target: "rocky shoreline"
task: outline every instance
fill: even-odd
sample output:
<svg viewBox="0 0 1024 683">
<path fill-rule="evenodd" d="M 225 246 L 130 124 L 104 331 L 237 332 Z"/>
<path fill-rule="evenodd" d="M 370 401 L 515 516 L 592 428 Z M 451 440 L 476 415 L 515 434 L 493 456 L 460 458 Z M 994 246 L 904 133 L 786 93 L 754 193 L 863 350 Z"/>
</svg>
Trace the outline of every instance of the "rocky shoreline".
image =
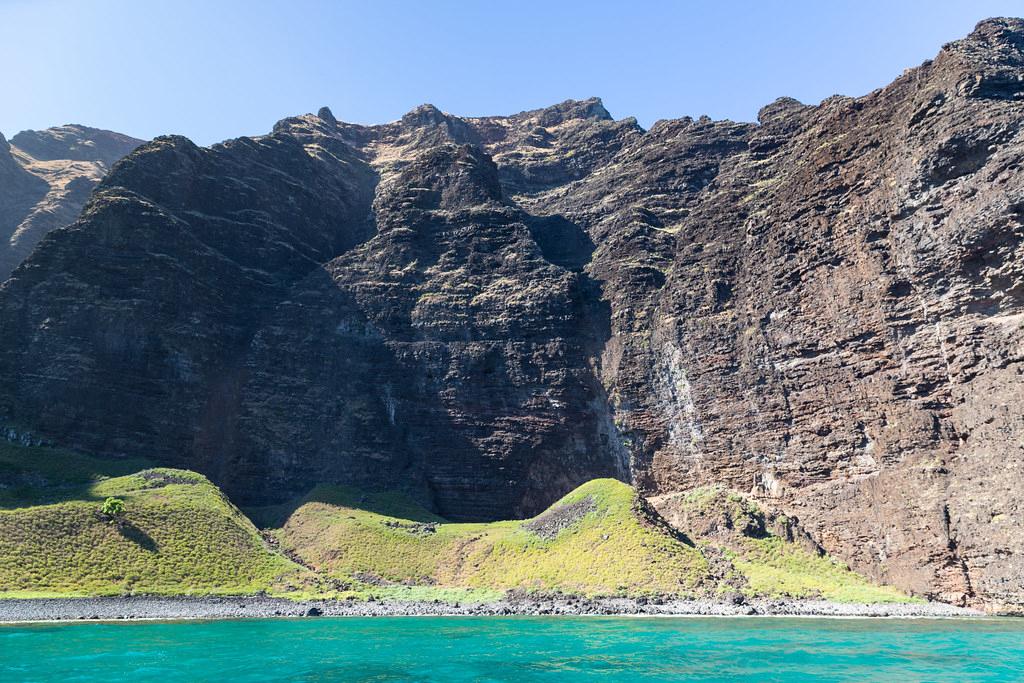
<svg viewBox="0 0 1024 683">
<path fill-rule="evenodd" d="M 940 603 L 896 604 L 855 604 L 813 600 L 754 600 L 738 602 L 719 602 L 707 600 L 655 600 L 620 598 L 590 599 L 566 597 L 550 598 L 510 598 L 488 603 L 459 603 L 399 601 L 323 600 L 296 601 L 280 598 L 255 596 L 235 597 L 135 597 L 27 599 L 0 599 L 0 622 L 155 620 L 212 619 L 341 616 L 467 616 L 557 615 L 572 616 L 594 615 L 645 616 L 807 616 L 830 617 L 969 617 L 986 616 L 982 612 Z"/>
</svg>

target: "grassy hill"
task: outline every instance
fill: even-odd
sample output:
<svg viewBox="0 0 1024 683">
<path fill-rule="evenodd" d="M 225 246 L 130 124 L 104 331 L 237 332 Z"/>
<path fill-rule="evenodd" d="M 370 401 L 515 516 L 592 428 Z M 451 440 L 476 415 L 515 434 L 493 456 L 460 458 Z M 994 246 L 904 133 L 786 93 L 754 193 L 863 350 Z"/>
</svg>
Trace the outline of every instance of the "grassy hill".
<svg viewBox="0 0 1024 683">
<path fill-rule="evenodd" d="M 358 588 L 404 585 L 497 590 L 515 589 L 565 592 L 591 595 L 693 593 L 707 572 L 707 562 L 697 550 L 645 525 L 633 511 L 634 495 L 630 486 L 606 478 L 584 484 L 533 520 L 484 523 L 448 523 L 394 494 L 369 495 L 342 487 L 318 487 L 286 518 L 276 533 L 283 546 L 317 569 Z"/>
<path fill-rule="evenodd" d="M 263 591 L 296 597 L 399 597 L 408 599 L 491 600 L 509 591 L 603 595 L 709 597 L 738 591 L 750 596 L 822 597 L 842 601 L 884 602 L 908 599 L 894 589 L 876 586 L 842 565 L 765 530 L 761 512 L 740 494 L 712 488 L 678 495 L 669 501 L 676 532 L 626 484 L 610 479 L 594 480 L 578 488 L 533 519 L 484 523 L 449 523 L 400 494 L 367 492 L 339 486 L 319 486 L 295 504 L 249 511 L 266 536 L 204 476 L 189 471 L 152 467 L 145 460 L 106 460 L 60 450 L 0 444 L 0 596 L 159 594 L 249 594 Z M 125 500 L 124 518 L 115 520 L 100 511 L 107 496 Z M 750 526 L 755 532 L 734 533 Z"/>
<path fill-rule="evenodd" d="M 436 589 L 554 591 L 592 596 L 676 595 L 686 597 L 709 597 L 737 591 L 751 597 L 816 597 L 849 602 L 895 602 L 909 599 L 893 588 L 876 585 L 837 562 L 759 528 L 756 533 L 690 538 L 672 532 L 651 508 L 641 503 L 631 486 L 603 478 L 583 485 L 531 520 L 484 523 L 448 523 L 402 497 L 391 494 L 369 494 L 342 487 L 320 487 L 278 519 L 275 534 L 282 546 L 318 571 L 346 583 L 354 593 L 401 594 L 401 590 L 422 595 L 424 586 Z M 762 515 L 746 498 L 714 488 L 716 495 L 699 492 L 691 498 L 703 505 L 702 514 L 737 515 L 731 508 L 741 504 L 746 515 Z"/>
<path fill-rule="evenodd" d="M 298 566 L 268 548 L 255 527 L 203 476 L 188 471 L 147 467 L 144 460 L 102 460 L 59 450 L 0 445 L 0 596 L 148 594 L 242 594 L 272 588 L 276 583 L 299 572 Z M 99 512 L 107 496 L 124 499 L 126 511 L 122 521 L 108 519 Z"/>
</svg>

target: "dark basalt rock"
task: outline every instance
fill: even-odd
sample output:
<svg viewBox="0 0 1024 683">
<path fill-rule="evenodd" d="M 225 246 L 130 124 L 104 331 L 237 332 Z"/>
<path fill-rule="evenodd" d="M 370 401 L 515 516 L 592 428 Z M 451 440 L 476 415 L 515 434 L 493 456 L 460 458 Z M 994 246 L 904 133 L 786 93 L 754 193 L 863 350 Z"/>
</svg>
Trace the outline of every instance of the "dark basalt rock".
<svg viewBox="0 0 1024 683">
<path fill-rule="evenodd" d="M 319 118 L 328 124 L 332 126 L 337 126 L 338 122 L 329 108 L 325 106 L 320 109 L 317 114 L 318 118 Z"/>
<path fill-rule="evenodd" d="M 379 186 L 374 206 L 378 235 L 309 276 L 279 305 L 251 345 L 239 419 L 240 462 L 230 470 L 256 475 L 237 488 L 239 496 L 301 493 L 309 482 L 323 479 L 412 490 L 445 516 L 460 519 L 491 519 L 509 514 L 527 516 L 548 505 L 546 490 L 568 490 L 594 476 L 629 476 L 599 380 L 587 364 L 607 336 L 607 311 L 599 303 L 597 285 L 544 259 L 527 224 L 531 219 L 504 201 L 493 162 L 478 148 L 448 145 L 425 152 Z M 299 411 L 282 420 L 276 413 L 281 401 Z M 278 454 L 304 453 L 300 461 L 281 460 Z"/>
<path fill-rule="evenodd" d="M 657 123 L 645 132 L 632 120 L 614 121 L 597 99 L 502 117 L 459 118 L 426 104 L 389 125 L 361 126 L 339 122 L 328 111 L 285 119 L 267 136 L 201 149 L 181 138 L 160 138 L 122 160 L 94 194 L 79 221 L 48 236 L 0 291 L 0 411 L 5 424 L 61 445 L 100 452 L 142 454 L 205 472 L 243 503 L 283 501 L 322 481 L 407 490 L 442 515 L 463 519 L 510 517 L 538 511 L 588 477 L 630 478 L 649 496 L 715 483 L 750 494 L 772 519 L 799 520 L 799 538 L 881 581 L 930 597 L 1011 612 L 1024 604 L 1020 562 L 1024 536 L 1019 493 L 1024 470 L 1024 420 L 1014 406 L 1024 402 L 1024 158 L 1024 21 L 994 18 L 884 88 L 860 98 L 834 96 L 813 107 L 784 97 L 761 110 L 758 124 L 685 118 Z M 18 174 L 3 151 L 0 173 Z"/>
<path fill-rule="evenodd" d="M 2 397 L 8 415 L 31 411 L 33 427 L 82 448 L 109 453 L 152 452 L 165 461 L 215 473 L 226 448 L 221 441 L 244 371 L 240 362 L 262 314 L 313 268 L 368 236 L 374 173 L 343 147 L 326 147 L 323 156 L 312 156 L 291 136 L 270 136 L 259 140 L 241 139 L 205 150 L 180 137 L 159 138 L 134 152 L 115 168 L 94 194 L 78 223 L 43 240 L 29 261 L 0 290 L 0 324 L 10 340 L 43 328 L 37 341 L 19 350 L 6 345 L 0 355 Z M 49 369 L 45 378 L 20 370 L 32 366 Z"/>
<path fill-rule="evenodd" d="M 824 549 L 872 577 L 951 602 L 1015 603 L 1023 596 L 1014 586 L 1024 527 L 1015 520 L 1024 454 L 1012 435 L 1024 434 L 1024 422 L 1010 409 L 1021 400 L 1024 259 L 1020 177 L 1023 110 L 1006 85 L 1023 76 L 1021 20 L 993 20 L 891 85 L 860 99 L 834 97 L 813 108 L 785 99 L 762 110 L 760 126 L 741 128 L 727 122 L 658 124 L 632 151 L 637 155 L 674 129 L 681 135 L 637 166 L 635 185 L 606 170 L 543 205 L 588 227 L 598 246 L 588 271 L 604 283 L 613 308 L 611 349 L 624 349 L 604 375 L 621 429 L 633 445 L 634 475 L 648 493 L 662 493 L 717 482 L 745 491 L 794 516 Z M 624 255 L 663 255 L 664 285 L 639 279 Z M 691 165 L 670 176 L 661 170 L 680 142 L 690 145 L 684 157 Z M 659 191 L 656 180 L 669 176 L 678 186 Z M 715 149 L 718 153 L 700 169 L 694 162 Z"/>
<path fill-rule="evenodd" d="M 579 523 L 589 514 L 597 509 L 593 497 L 588 497 L 578 501 L 553 508 L 523 524 L 522 528 L 535 534 L 541 538 L 548 540 L 554 539 L 563 531 Z"/>
</svg>

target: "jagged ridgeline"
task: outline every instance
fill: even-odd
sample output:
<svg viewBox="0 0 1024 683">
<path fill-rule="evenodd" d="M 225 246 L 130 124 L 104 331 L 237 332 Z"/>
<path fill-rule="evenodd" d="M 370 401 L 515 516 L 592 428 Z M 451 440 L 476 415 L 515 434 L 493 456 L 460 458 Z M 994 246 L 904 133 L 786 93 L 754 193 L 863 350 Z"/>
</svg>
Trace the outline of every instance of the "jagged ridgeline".
<svg viewBox="0 0 1024 683">
<path fill-rule="evenodd" d="M 316 571 L 406 581 L 410 567 L 433 580 L 471 588 L 485 573 L 437 578 L 430 563 L 369 568 L 328 558 L 303 535 L 352 504 L 352 492 L 391 491 L 445 521 L 480 523 L 533 517 L 589 481 L 609 478 L 632 483 L 677 527 L 686 521 L 704 530 L 678 553 L 672 576 L 728 576 L 681 570 L 686 562 L 725 562 L 751 586 L 774 581 L 770 571 L 745 570 L 747 540 L 727 540 L 709 556 L 700 544 L 717 533 L 695 511 L 706 498 L 735 516 L 754 504 L 765 519 L 788 520 L 772 537 L 748 536 L 769 557 L 783 541 L 817 559 L 818 547 L 870 579 L 916 595 L 1001 610 L 1024 606 L 1020 493 L 1024 479 L 1022 349 L 1024 345 L 1024 182 L 1020 173 L 1024 111 L 1024 21 L 994 18 L 885 87 L 859 98 L 833 96 L 815 107 L 782 98 L 761 110 L 757 124 L 684 118 L 641 128 L 633 119 L 614 120 L 598 100 L 576 101 L 506 117 L 460 118 L 424 105 L 390 125 L 343 124 L 328 111 L 282 120 L 270 135 L 201 148 L 180 137 L 157 138 L 116 163 L 72 225 L 48 232 L 0 289 L 0 416 L 11 438 L 200 472 L 242 508 L 301 504 L 281 525 L 275 542 Z M 32 149 L 1 144 L 0 172 L 17 179 L 17 198 L 0 200 L 0 228 L 48 192 L 25 159 Z M 409 544 L 460 544 L 457 528 L 441 527 L 429 537 L 412 530 Z M 507 547 L 500 523 L 480 542 Z"/>
</svg>

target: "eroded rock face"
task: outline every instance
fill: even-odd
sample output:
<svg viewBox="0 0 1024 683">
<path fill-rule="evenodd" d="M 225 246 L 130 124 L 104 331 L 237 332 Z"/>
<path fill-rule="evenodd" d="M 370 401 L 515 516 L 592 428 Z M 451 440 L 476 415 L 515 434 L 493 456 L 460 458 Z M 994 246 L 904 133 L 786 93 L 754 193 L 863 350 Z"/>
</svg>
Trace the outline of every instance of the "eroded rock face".
<svg viewBox="0 0 1024 683">
<path fill-rule="evenodd" d="M 8 143 L 0 134 L 0 281 L 6 279 L 46 233 L 56 228 L 66 226 L 75 220 L 93 189 L 115 162 L 143 142 L 117 133 L 75 125 L 69 125 L 38 131 L 24 131 L 16 135 Z"/>
<path fill-rule="evenodd" d="M 158 138 L 122 160 L 100 185 L 77 222 L 46 237 L 25 264 L 0 289 L 0 325 L 5 333 L 0 359 L 3 408 L 18 422 L 80 448 L 110 453 L 151 453 L 165 461 L 193 465 L 212 472 L 218 457 L 229 450 L 227 425 L 238 402 L 238 387 L 244 379 L 244 354 L 263 314 L 284 297 L 292 285 L 328 259 L 367 238 L 373 230 L 368 218 L 375 174 L 343 145 L 324 145 L 311 152 L 291 136 L 277 135 L 254 140 L 244 138 L 205 150 L 180 137 Z"/>
<path fill-rule="evenodd" d="M 704 122 L 698 145 L 705 155 L 730 131 L 735 151 L 722 157 L 710 181 L 689 174 L 691 186 L 704 184 L 695 201 L 684 190 L 628 202 L 610 213 L 588 211 L 577 189 L 547 206 L 589 225 L 612 225 L 619 240 L 633 231 L 644 241 L 668 230 L 675 241 L 641 296 L 626 295 L 633 308 L 613 305 L 612 359 L 603 367 L 621 426 L 634 445 L 634 468 L 640 484 L 654 494 L 715 482 L 754 494 L 796 518 L 828 552 L 846 559 L 858 571 L 947 601 L 1020 604 L 1022 592 L 1024 537 L 1018 502 L 1024 466 L 1021 378 L 1024 214 L 1021 210 L 1024 101 L 1021 42 L 1024 26 L 1019 20 L 993 20 L 888 86 L 860 99 L 834 97 L 813 108 L 786 99 L 762 110 L 760 125 L 739 132 L 731 124 Z M 605 239 L 590 267 L 613 283 L 611 299 L 633 283 L 614 254 L 601 261 Z M 646 183 L 608 182 L 595 173 L 581 187 L 602 184 L 593 195 L 612 198 L 644 192 Z M 661 153 L 644 167 L 654 169 L 669 155 Z M 657 126 L 644 138 L 654 144 Z M 626 248 L 623 253 L 660 253 Z"/>
<path fill-rule="evenodd" d="M 1024 528 L 1019 501 L 1023 471 L 1024 189 L 1019 171 L 1024 153 L 1024 22 L 996 18 L 886 87 L 861 98 L 834 97 L 812 107 L 784 97 L 761 110 L 758 124 L 684 118 L 642 130 L 631 120 L 614 121 L 596 99 L 506 117 L 458 118 L 426 104 L 390 125 L 360 126 L 339 122 L 329 110 L 280 121 L 272 135 L 201 149 L 180 138 L 161 138 L 131 154 L 99 187 L 78 223 L 47 238 L 0 291 L 0 405 L 5 423 L 61 444 L 110 453 L 142 453 L 204 471 L 244 502 L 280 502 L 323 481 L 406 489 L 446 516 L 469 519 L 530 515 L 587 478 L 629 477 L 661 501 L 711 483 L 739 491 L 856 570 L 921 595 L 997 609 L 1024 607 Z M 32 194 L 32 181 L 5 166 L 0 148 L 0 168 Z"/>
<path fill-rule="evenodd" d="M 239 418 L 240 459 L 227 470 L 253 474 L 238 490 L 243 497 L 302 492 L 312 480 L 340 480 L 367 487 L 411 488 L 443 515 L 457 519 L 495 519 L 504 515 L 529 516 L 548 504 L 551 493 L 572 488 L 598 474 L 628 478 L 627 456 L 617 441 L 603 388 L 590 363 L 607 338 L 607 313 L 596 284 L 585 275 L 548 260 L 532 233 L 545 225 L 505 202 L 494 163 L 478 147 L 449 144 L 432 147 L 379 183 L 374 207 L 377 235 L 307 276 L 271 313 L 250 346 Z M 301 412 L 281 419 L 282 404 Z"/>
</svg>

